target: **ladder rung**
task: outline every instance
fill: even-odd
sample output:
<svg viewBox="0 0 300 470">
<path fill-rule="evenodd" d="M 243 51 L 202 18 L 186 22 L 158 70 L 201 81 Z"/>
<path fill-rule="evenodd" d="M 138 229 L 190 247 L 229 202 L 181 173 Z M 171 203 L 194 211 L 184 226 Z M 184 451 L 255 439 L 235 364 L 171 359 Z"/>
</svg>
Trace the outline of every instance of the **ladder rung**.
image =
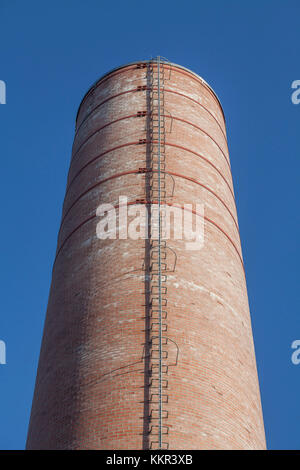
<svg viewBox="0 0 300 470">
<path fill-rule="evenodd" d="M 159 441 L 151 441 L 150 445 L 150 449 L 153 450 L 158 450 L 162 449 L 166 450 L 169 449 L 169 444 L 167 442 L 163 442 L 162 441 L 161 446 Z"/>
<path fill-rule="evenodd" d="M 159 403 L 159 394 L 157 393 L 152 393 L 150 397 L 150 401 L 153 403 Z M 161 393 L 162 403 L 168 403 L 168 394 Z"/>
<path fill-rule="evenodd" d="M 152 286 L 151 289 L 151 296 L 157 296 L 159 295 L 159 286 Z M 161 286 L 161 295 L 167 295 L 167 287 Z M 153 305 L 155 305 L 155 303 L 152 302 Z M 155 297 L 156 300 L 157 297 Z M 165 303 L 164 305 L 166 305 Z"/>
<path fill-rule="evenodd" d="M 157 360 L 166 359 L 168 358 L 168 354 L 167 351 L 161 351 L 161 352 L 158 350 L 152 349 L 150 355 L 151 359 Z"/>
<path fill-rule="evenodd" d="M 160 430 L 160 426 L 156 425 L 152 425 L 150 429 L 149 434 L 154 435 L 159 435 Z M 163 435 L 167 435 L 169 431 L 169 427 L 164 425 L 161 427 L 161 431 Z"/>
<path fill-rule="evenodd" d="M 160 181 L 152 178 L 152 186 L 153 184 L 152 191 L 159 190 L 159 185 L 161 190 L 165 190 L 166 184 L 165 178 L 161 178 L 161 180 Z"/>
<path fill-rule="evenodd" d="M 158 163 L 152 163 L 152 170 L 155 171 L 159 171 L 159 165 L 160 167 L 160 169 L 161 173 L 165 172 L 165 163 L 161 161 L 160 164 L 160 166 Z"/>
<path fill-rule="evenodd" d="M 152 262 L 150 266 L 150 270 L 155 273 L 155 272 L 159 270 L 159 267 L 158 262 L 154 262 L 156 261 Z M 161 263 L 161 271 L 166 271 L 167 269 L 167 263 Z"/>
<path fill-rule="evenodd" d="M 150 241 L 151 245 L 151 249 L 158 248 L 160 245 L 161 249 L 162 247 L 166 249 L 167 248 L 166 243 L 166 241 L 161 241 L 160 244 L 158 240 L 152 240 Z"/>
<path fill-rule="evenodd" d="M 160 410 L 152 409 L 149 416 L 150 419 L 159 419 Z M 162 418 L 164 419 L 168 419 L 168 411 L 166 410 L 162 410 Z"/>
<path fill-rule="evenodd" d="M 152 209 L 151 215 L 153 220 L 152 221 L 155 225 L 156 221 L 158 224 L 159 216 L 161 221 L 161 222 L 165 221 L 166 217 L 168 213 L 168 208 L 166 208 L 164 203 L 162 201 L 161 203 L 160 210 L 158 210 L 155 206 Z M 166 193 L 165 192 L 165 190 L 161 190 L 161 200 L 162 198 L 162 192 Z M 154 189 L 153 192 L 158 191 L 158 190 Z M 154 211 L 154 209 L 157 209 L 157 210 Z"/>
<path fill-rule="evenodd" d="M 159 332 L 160 328 L 160 323 L 158 322 L 153 322 L 150 327 L 151 331 Z M 167 325 L 163 323 L 161 325 L 161 331 L 165 332 L 166 330 L 167 332 Z"/>
<path fill-rule="evenodd" d="M 151 282 L 154 284 L 159 282 L 159 277 L 160 279 L 160 281 L 163 283 L 167 282 L 167 276 L 164 274 L 163 274 L 159 276 L 159 274 L 151 274 Z"/>
<path fill-rule="evenodd" d="M 151 377 L 159 372 L 159 364 L 151 364 L 150 369 Z M 167 374 L 168 372 L 168 365 L 164 364 L 161 365 L 162 372 L 163 374 Z"/>
<path fill-rule="evenodd" d="M 149 315 L 151 319 L 155 320 L 159 320 L 160 316 L 160 312 L 157 310 L 155 310 L 151 309 L 150 315 Z M 163 310 L 162 309 L 161 315 L 161 319 L 164 320 L 167 318 L 167 311 Z M 165 338 L 166 340 L 168 339 L 166 338 Z M 152 340 L 153 341 L 154 337 Z"/>
<path fill-rule="evenodd" d="M 166 442 L 161 442 L 161 445 L 159 441 L 151 441 L 150 444 L 150 450 L 168 450 L 169 448 L 169 444 Z"/>
<path fill-rule="evenodd" d="M 152 158 L 151 163 L 153 170 L 155 165 L 155 171 L 159 171 L 159 163 L 160 165 L 160 169 L 161 173 L 163 169 L 164 168 L 166 156 L 164 151 L 160 155 L 156 155 L 156 154 L 152 156 Z"/>
<path fill-rule="evenodd" d="M 152 157 L 152 162 L 156 160 L 157 159 L 158 161 L 163 159 L 165 156 L 165 150 L 161 148 L 160 147 L 160 151 L 156 150 L 153 150 Z M 158 148 L 158 145 L 155 143 L 153 147 Z"/>
<path fill-rule="evenodd" d="M 157 378 L 151 378 L 150 385 L 153 388 L 159 388 L 160 384 L 160 380 Z M 163 379 L 162 378 L 161 383 L 162 388 L 167 389 L 168 387 L 168 381 L 167 379 Z"/>
<path fill-rule="evenodd" d="M 159 258 L 159 251 L 152 251 L 151 254 L 151 259 L 158 260 Z M 165 260 L 167 256 L 166 252 L 162 250 L 160 254 L 160 258 L 161 260 Z"/>
<path fill-rule="evenodd" d="M 163 345 L 167 345 L 168 341 L 168 337 L 164 336 L 163 336 L 160 338 L 159 336 L 155 336 L 150 340 L 152 345 L 156 345 L 155 346 L 160 344 L 160 340 L 162 344 Z"/>
<path fill-rule="evenodd" d="M 158 199 L 159 195 L 159 191 L 157 189 L 153 189 L 152 191 L 151 189 L 152 199 Z M 161 200 L 166 198 L 166 190 L 161 190 L 160 192 L 160 196 Z"/>
</svg>

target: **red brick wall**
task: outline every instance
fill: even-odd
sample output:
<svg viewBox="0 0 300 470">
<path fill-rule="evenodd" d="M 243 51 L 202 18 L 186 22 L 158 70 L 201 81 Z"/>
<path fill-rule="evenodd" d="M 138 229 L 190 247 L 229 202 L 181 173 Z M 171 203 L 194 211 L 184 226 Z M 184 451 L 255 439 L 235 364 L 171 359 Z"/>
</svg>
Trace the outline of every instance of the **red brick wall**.
<svg viewBox="0 0 300 470">
<path fill-rule="evenodd" d="M 145 295 L 145 240 L 99 240 L 96 235 L 96 209 L 103 201 L 117 205 L 119 195 L 127 195 L 130 202 L 145 197 L 145 174 L 135 173 L 139 168 L 147 166 L 149 144 L 139 144 L 139 139 L 148 139 L 147 127 L 148 117 L 136 117 L 138 111 L 148 111 L 147 90 L 137 88 L 147 86 L 147 69 L 134 64 L 119 69 L 102 78 L 85 97 L 79 111 L 64 207 L 43 338 L 27 443 L 28 449 L 147 449 L 153 440 L 151 433 L 149 378 L 147 299 Z M 167 292 L 168 382 L 166 405 L 168 433 L 163 439 L 171 449 L 260 449 L 265 447 L 265 440 L 245 280 L 223 115 L 219 102 L 209 87 L 193 74 L 173 65 L 166 75 L 165 89 L 166 127 L 166 170 L 171 174 L 166 178 L 169 194 L 174 180 L 174 196 L 168 201 L 180 204 L 200 202 L 205 204 L 205 224 L 204 247 L 199 251 L 186 251 L 184 240 L 169 240 L 168 245 L 177 255 L 176 270 L 168 274 Z"/>
</svg>

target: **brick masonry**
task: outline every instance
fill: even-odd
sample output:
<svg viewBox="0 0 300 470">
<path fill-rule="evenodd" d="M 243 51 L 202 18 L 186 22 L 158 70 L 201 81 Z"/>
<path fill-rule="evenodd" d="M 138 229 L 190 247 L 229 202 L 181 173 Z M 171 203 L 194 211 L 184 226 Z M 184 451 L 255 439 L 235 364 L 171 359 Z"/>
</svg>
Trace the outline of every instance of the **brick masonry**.
<svg viewBox="0 0 300 470">
<path fill-rule="evenodd" d="M 149 375 L 145 343 L 147 334 L 147 308 L 145 296 L 145 240 L 99 240 L 96 236 L 96 207 L 105 202 L 117 205 L 119 196 L 126 195 L 131 202 L 145 197 L 145 174 L 137 173 L 137 169 L 147 167 L 147 143 L 139 143 L 140 139 L 148 139 L 147 95 L 148 69 L 140 64 L 132 64 L 113 71 L 99 80 L 84 98 L 78 113 L 75 136 L 56 254 L 33 402 L 27 444 L 27 449 L 148 449 L 151 443 L 149 409 Z M 165 96 L 166 148 L 167 189 L 170 195 L 174 183 L 174 194 L 170 201 L 178 204 L 199 202 L 205 205 L 205 246 L 199 251 L 186 251 L 184 240 L 169 240 L 168 245 L 177 258 L 175 271 L 168 273 L 168 390 L 167 417 L 168 433 L 164 438 L 170 449 L 265 449 L 265 439 L 246 287 L 223 113 L 220 104 L 211 89 L 196 75 L 178 66 L 166 66 Z M 136 117 L 139 111 L 146 111 L 146 116 Z"/>
</svg>

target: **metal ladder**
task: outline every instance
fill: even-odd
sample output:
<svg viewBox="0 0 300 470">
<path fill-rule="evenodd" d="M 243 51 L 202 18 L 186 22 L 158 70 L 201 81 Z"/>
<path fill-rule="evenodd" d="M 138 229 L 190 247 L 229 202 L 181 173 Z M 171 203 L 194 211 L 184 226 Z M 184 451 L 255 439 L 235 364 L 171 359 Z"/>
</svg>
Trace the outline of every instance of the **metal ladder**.
<svg viewBox="0 0 300 470">
<path fill-rule="evenodd" d="M 166 153 L 165 146 L 166 138 L 165 105 L 164 87 L 166 78 L 165 73 L 165 62 L 158 56 L 154 61 L 149 62 L 150 90 L 149 94 L 150 100 L 150 144 L 151 160 L 150 183 L 151 211 L 150 258 L 150 333 L 149 337 L 150 345 L 150 405 L 149 409 L 150 429 L 150 449 L 168 449 L 168 443 L 165 437 L 169 432 L 169 428 L 167 424 L 168 412 L 167 408 L 168 398 L 168 351 L 167 346 L 168 342 L 167 333 L 167 259 L 166 232 L 166 201 L 167 197 L 166 190 Z"/>
</svg>

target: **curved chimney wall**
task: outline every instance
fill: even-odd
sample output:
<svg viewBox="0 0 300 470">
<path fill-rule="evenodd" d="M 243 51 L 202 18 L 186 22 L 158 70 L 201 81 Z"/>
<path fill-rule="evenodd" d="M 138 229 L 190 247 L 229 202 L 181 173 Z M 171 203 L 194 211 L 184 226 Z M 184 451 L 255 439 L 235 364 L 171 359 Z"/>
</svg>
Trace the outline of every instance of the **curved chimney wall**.
<svg viewBox="0 0 300 470">
<path fill-rule="evenodd" d="M 157 414 L 154 370 L 151 365 L 155 354 L 155 340 L 151 294 L 151 255 L 148 241 L 127 239 L 99 240 L 95 230 L 100 219 L 95 212 L 101 203 L 112 203 L 118 210 L 119 196 L 127 196 L 129 204 L 150 204 L 153 179 L 151 131 L 151 74 L 157 74 L 157 63 L 147 61 L 133 63 L 116 69 L 102 77 L 84 97 L 78 112 L 75 136 L 54 266 L 27 441 L 27 449 L 142 449 L 157 448 Z M 166 204 L 204 203 L 204 247 L 200 250 L 187 250 L 184 240 L 167 240 L 167 276 L 165 298 L 164 366 L 162 410 L 162 447 L 172 449 L 265 449 L 265 438 L 245 278 L 223 112 L 215 93 L 199 76 L 181 66 L 165 62 L 160 65 L 163 81 L 160 92 L 163 96 Z"/>
</svg>

